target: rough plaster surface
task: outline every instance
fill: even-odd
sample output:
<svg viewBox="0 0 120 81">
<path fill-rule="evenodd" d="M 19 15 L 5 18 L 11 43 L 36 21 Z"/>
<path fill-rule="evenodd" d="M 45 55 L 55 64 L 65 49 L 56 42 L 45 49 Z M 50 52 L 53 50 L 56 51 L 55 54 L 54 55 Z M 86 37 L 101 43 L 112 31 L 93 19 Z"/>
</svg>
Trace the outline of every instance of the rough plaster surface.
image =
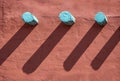
<svg viewBox="0 0 120 81">
<path fill-rule="evenodd" d="M 120 0 L 81 0 L 24 0 L 0 0 L 0 81 L 120 81 L 120 41 Z M 67 10 L 71 12 L 76 18 L 76 23 L 72 26 L 66 26 L 62 23 L 60 21 L 58 17 L 59 13 L 63 10 Z M 34 27 L 27 25 L 21 20 L 21 14 L 27 11 L 31 12 L 40 20 L 40 24 Z M 98 11 L 102 11 L 107 15 L 108 19 L 108 23 L 103 27 L 98 26 L 93 19 L 95 15 Z"/>
</svg>

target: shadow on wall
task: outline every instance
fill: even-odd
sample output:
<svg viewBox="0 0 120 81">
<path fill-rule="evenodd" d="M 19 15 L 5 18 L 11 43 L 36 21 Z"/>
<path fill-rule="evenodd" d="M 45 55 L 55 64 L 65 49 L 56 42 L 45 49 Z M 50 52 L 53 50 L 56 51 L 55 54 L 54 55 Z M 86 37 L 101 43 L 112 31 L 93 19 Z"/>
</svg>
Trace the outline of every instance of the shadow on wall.
<svg viewBox="0 0 120 81">
<path fill-rule="evenodd" d="M 67 58 L 64 62 L 63 66 L 66 71 L 70 71 L 75 64 L 83 54 L 92 42 L 103 28 L 104 27 L 99 25 L 95 22 L 88 32 L 86 34 L 75 48 Z"/>
<path fill-rule="evenodd" d="M 91 64 L 91 65 L 94 70 L 98 70 L 107 58 L 115 47 L 119 42 L 120 40 L 120 27 L 119 27 L 108 41 L 100 51 L 96 57 L 94 59 Z"/>
<path fill-rule="evenodd" d="M 1 66 L 4 62 L 11 54 L 21 43 L 29 34 L 35 27 L 34 25 L 34 27 L 27 24 L 24 24 L 17 32 L 4 46 L 0 49 L 0 64 Z"/>
<path fill-rule="evenodd" d="M 67 32 L 71 27 L 72 26 L 68 26 L 63 23 L 60 23 L 59 25 L 52 33 L 40 47 L 39 49 L 38 47 L 38 49 L 32 56 L 24 65 L 23 68 L 23 72 L 27 73 L 28 74 L 34 72 L 38 67 L 44 60 L 49 54 L 52 50 L 62 38 Z"/>
</svg>

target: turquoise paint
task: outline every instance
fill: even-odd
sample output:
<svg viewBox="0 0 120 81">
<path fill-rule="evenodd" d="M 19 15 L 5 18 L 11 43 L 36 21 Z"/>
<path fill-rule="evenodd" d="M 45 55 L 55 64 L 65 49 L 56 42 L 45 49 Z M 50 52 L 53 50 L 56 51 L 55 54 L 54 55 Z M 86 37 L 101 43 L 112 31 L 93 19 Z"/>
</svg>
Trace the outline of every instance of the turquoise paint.
<svg viewBox="0 0 120 81">
<path fill-rule="evenodd" d="M 103 12 L 98 12 L 95 16 L 95 21 L 100 25 L 105 25 L 107 22 L 107 18 Z"/>
<path fill-rule="evenodd" d="M 70 12 L 66 11 L 62 11 L 59 15 L 59 19 L 64 23 L 67 25 L 71 25 L 75 23 L 75 18 Z"/>
<path fill-rule="evenodd" d="M 24 22 L 31 25 L 35 25 L 38 24 L 39 21 L 38 20 L 33 14 L 29 12 L 25 12 L 24 14 L 23 12 L 22 18 Z"/>
</svg>

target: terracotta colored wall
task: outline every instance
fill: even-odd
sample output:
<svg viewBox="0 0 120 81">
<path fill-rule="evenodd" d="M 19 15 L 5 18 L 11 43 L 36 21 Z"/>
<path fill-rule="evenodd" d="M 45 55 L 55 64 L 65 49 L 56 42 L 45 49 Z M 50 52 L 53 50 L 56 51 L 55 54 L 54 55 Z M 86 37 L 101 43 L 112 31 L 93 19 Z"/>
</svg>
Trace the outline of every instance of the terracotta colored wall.
<svg viewBox="0 0 120 81">
<path fill-rule="evenodd" d="M 120 0 L 103 0 L 105 1 L 97 0 L 65 0 L 26 0 L 0 0 L 0 11 L 2 11 L 2 7 L 4 8 L 4 12 L 0 12 L 0 77 L 0 81 L 119 81 L 120 71 L 120 43 L 120 4 Z M 67 10 L 71 12 L 76 18 L 76 23 L 72 26 L 67 26 L 60 22 L 58 15 L 62 10 Z M 37 26 L 33 27 L 27 25 L 21 20 L 21 14 L 25 12 L 30 11 L 38 18 L 40 22 Z M 101 27 L 95 23 L 94 18 L 95 14 L 99 11 L 102 11 L 107 15 L 108 19 L 108 24 L 103 27 Z M 1 13 L 4 13 L 4 19 L 2 18 Z M 2 1 L 3 7 L 1 4 Z"/>
</svg>

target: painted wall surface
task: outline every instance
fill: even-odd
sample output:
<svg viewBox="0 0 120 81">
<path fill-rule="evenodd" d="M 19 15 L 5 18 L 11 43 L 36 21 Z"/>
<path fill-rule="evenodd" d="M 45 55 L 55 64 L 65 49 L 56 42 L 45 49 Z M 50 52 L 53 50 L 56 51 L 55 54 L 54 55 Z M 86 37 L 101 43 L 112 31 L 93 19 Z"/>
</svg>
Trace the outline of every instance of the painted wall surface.
<svg viewBox="0 0 120 81">
<path fill-rule="evenodd" d="M 120 23 L 120 0 L 0 0 L 0 81 L 120 81 Z M 64 10 L 66 10 L 72 13 L 76 19 L 76 23 L 71 26 L 66 26 L 65 24 L 61 23 L 58 17 L 59 13 Z M 30 26 L 24 23 L 22 19 L 21 20 L 21 15 L 27 11 L 32 12 L 39 20 L 39 24 L 35 26 Z M 108 19 L 108 23 L 103 27 L 100 26 L 95 23 L 94 18 L 95 14 L 100 11 L 105 13 Z"/>
</svg>

